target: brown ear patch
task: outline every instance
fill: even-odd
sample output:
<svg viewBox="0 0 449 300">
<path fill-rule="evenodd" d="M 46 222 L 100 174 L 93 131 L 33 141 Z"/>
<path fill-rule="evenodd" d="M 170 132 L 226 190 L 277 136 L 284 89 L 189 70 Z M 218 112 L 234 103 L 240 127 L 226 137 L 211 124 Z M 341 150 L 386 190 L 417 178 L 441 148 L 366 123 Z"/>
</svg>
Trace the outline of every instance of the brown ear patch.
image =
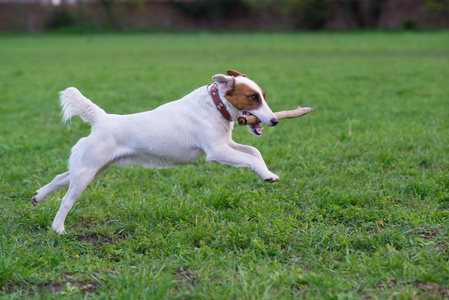
<svg viewBox="0 0 449 300">
<path fill-rule="evenodd" d="M 227 71 L 227 75 L 230 76 L 239 77 L 237 76 L 247 77 L 246 75 L 234 70 L 228 69 Z"/>
<path fill-rule="evenodd" d="M 230 89 L 226 92 L 225 97 L 231 104 L 239 110 L 253 110 L 258 108 L 262 103 L 261 95 L 256 91 L 245 84 L 235 84 L 234 88 Z M 256 95 L 257 101 L 251 96 Z"/>
</svg>

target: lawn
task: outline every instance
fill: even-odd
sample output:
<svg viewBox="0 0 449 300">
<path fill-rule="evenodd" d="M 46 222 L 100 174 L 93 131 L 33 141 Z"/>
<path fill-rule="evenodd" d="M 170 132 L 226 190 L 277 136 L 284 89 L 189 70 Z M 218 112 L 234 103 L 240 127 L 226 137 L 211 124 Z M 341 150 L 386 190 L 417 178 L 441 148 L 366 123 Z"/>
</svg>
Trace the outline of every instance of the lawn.
<svg viewBox="0 0 449 300">
<path fill-rule="evenodd" d="M 0 297 L 13 299 L 19 296 L 50 298 L 137 299 L 225 299 L 354 298 L 437 299 L 449 296 L 449 32 L 361 32 L 357 33 L 216 34 L 202 33 L 176 34 L 137 34 L 0 36 Z M 66 234 L 58 235 L 51 231 L 51 224 L 66 189 L 54 192 L 37 209 L 29 202 L 33 192 L 64 171 L 70 150 L 78 139 L 89 134 L 90 127 L 77 117 L 67 124 L 60 124 L 58 92 L 72 85 L 109 113 L 125 114 L 152 109 L 166 102 L 178 99 L 200 86 L 211 82 L 211 76 L 230 68 L 245 73 L 262 86 L 273 111 L 292 109 L 298 105 L 314 107 L 314 112 L 298 119 L 282 120 L 275 128 L 266 128 L 261 138 L 254 137 L 244 127 L 235 126 L 235 141 L 253 145 L 261 151 L 270 170 L 281 177 L 276 184 L 265 183 L 249 170 L 205 162 L 204 158 L 190 165 L 164 169 L 112 168 L 93 181 L 74 205 L 66 220 Z"/>
</svg>

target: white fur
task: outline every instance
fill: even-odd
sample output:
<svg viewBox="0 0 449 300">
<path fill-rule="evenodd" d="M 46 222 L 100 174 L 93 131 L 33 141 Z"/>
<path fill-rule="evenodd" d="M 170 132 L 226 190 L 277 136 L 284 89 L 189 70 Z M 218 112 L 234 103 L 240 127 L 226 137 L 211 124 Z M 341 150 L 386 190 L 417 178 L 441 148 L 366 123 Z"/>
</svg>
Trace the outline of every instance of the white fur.
<svg viewBox="0 0 449 300">
<path fill-rule="evenodd" d="M 193 162 L 205 154 L 208 160 L 239 167 L 247 167 L 265 181 L 272 182 L 279 180 L 278 176 L 269 171 L 259 151 L 255 147 L 238 144 L 232 140 L 233 122 L 226 121 L 214 105 L 206 85 L 197 89 L 179 100 L 167 103 L 151 111 L 127 115 L 108 114 L 84 96 L 74 87 L 68 88 L 60 93 L 60 99 L 64 122 L 76 114 L 92 126 L 91 134 L 87 137 L 81 138 L 72 149 L 68 165 L 69 171 L 56 176 L 53 181 L 36 191 L 31 200 L 34 205 L 38 205 L 49 193 L 69 184 L 69 189 L 61 201 L 61 205 L 52 225 L 52 229 L 59 233 L 64 232 L 64 221 L 73 204 L 93 178 L 113 165 L 125 166 L 131 164 L 137 164 L 147 167 L 162 167 Z M 224 98 L 222 93 L 232 86 L 229 76 L 219 74 L 213 77 L 219 83 L 221 98 L 235 120 L 241 113 Z M 273 119 L 277 121 L 263 98 L 263 105 L 252 113 L 269 126 L 274 126 Z M 244 83 L 255 85 L 251 87 L 261 89 L 249 79 L 243 79 Z M 241 77 L 235 79 L 241 82 Z"/>
<path fill-rule="evenodd" d="M 69 120 L 74 116 L 77 115 L 81 117 L 84 121 L 93 124 L 94 120 L 99 117 L 98 116 L 107 114 L 100 108 L 85 97 L 75 88 L 71 87 L 60 93 L 60 104 L 62 108 L 62 114 L 63 112 L 62 121 L 65 122 Z"/>
</svg>

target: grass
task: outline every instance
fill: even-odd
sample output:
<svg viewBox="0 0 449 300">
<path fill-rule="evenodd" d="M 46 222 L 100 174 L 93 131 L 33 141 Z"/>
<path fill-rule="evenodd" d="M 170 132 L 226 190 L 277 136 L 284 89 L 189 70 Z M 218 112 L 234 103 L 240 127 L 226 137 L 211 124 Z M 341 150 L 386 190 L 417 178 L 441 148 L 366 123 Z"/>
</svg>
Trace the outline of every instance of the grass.
<svg viewBox="0 0 449 300">
<path fill-rule="evenodd" d="M 194 299 L 353 298 L 436 299 L 449 297 L 449 166 L 448 119 L 449 36 L 447 32 L 404 33 L 238 34 L 158 34 L 65 36 L 61 35 L 0 36 L 0 296 L 9 300 L 21 296 L 40 298 L 149 299 L 172 298 Z M 179 98 L 201 85 L 209 83 L 213 74 L 224 72 L 228 67 L 250 75 L 264 89 L 273 110 L 291 109 L 298 105 L 315 107 L 315 112 L 299 119 L 282 121 L 276 128 L 266 128 L 261 138 L 252 137 L 245 128 L 235 128 L 234 137 L 236 141 L 253 145 L 260 149 L 270 169 L 281 177 L 277 184 L 264 183 L 248 170 L 199 161 L 190 165 L 157 170 L 137 167 L 111 169 L 92 182 L 71 210 L 66 221 L 67 235 L 57 235 L 49 228 L 65 189 L 50 195 L 37 209 L 29 201 L 34 191 L 65 170 L 70 148 L 91 129 L 78 118 L 62 126 L 56 92 L 73 85 L 108 112 L 121 114 L 147 110 Z"/>
</svg>

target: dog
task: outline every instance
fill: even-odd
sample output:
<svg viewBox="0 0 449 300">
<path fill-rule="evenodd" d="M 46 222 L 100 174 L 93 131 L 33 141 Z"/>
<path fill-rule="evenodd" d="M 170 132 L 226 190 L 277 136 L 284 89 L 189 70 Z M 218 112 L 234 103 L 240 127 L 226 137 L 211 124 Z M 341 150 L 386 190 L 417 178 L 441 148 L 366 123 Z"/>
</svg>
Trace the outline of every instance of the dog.
<svg viewBox="0 0 449 300">
<path fill-rule="evenodd" d="M 48 184 L 36 191 L 31 200 L 35 207 L 50 193 L 69 184 L 67 192 L 63 198 L 51 228 L 59 234 L 65 232 L 64 221 L 74 203 L 94 177 L 114 165 L 123 166 L 134 164 L 156 168 L 191 163 L 206 154 L 206 161 L 220 163 L 237 167 L 245 167 L 253 171 L 262 179 L 270 183 L 278 181 L 279 177 L 268 169 L 259 151 L 254 147 L 236 143 L 232 139 L 233 126 L 238 117 L 244 115 L 254 115 L 264 124 L 271 127 L 279 122 L 267 104 L 263 90 L 252 80 L 245 75 L 233 70 L 227 70 L 227 75 L 219 74 L 213 76 L 213 83 L 201 87 L 180 99 L 163 105 L 151 111 L 125 115 L 108 114 L 84 96 L 74 86 L 60 92 L 60 102 L 62 109 L 62 121 L 65 122 L 77 115 L 92 126 L 90 136 L 81 138 L 73 147 L 68 162 L 68 171 L 58 175 Z M 250 132 L 258 137 L 262 134 L 261 125 L 247 125 Z"/>
</svg>

